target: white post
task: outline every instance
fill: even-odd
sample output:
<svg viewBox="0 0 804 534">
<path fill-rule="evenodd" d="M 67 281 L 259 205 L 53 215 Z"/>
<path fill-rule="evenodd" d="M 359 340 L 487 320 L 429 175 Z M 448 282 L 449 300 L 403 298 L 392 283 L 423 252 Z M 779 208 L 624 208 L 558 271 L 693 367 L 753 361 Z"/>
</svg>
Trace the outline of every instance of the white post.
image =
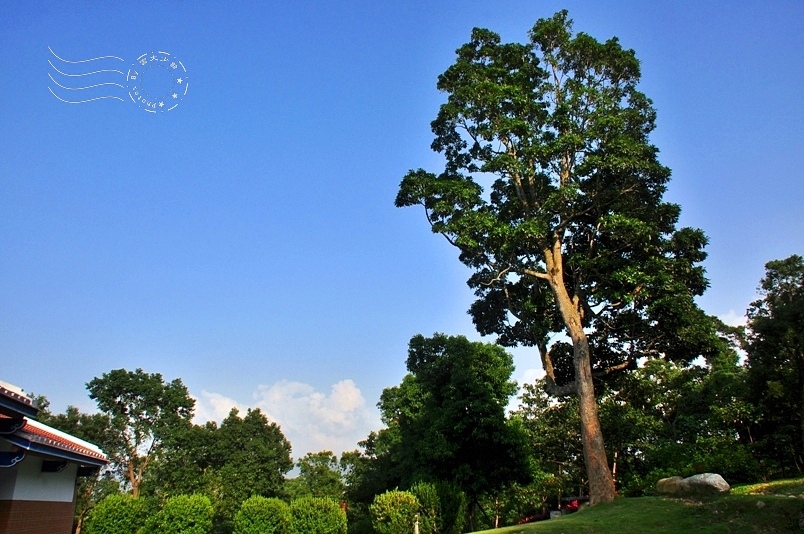
<svg viewBox="0 0 804 534">
<path fill-rule="evenodd" d="M 419 534 L 419 515 L 417 514 L 415 515 L 414 530 L 414 534 Z"/>
</svg>

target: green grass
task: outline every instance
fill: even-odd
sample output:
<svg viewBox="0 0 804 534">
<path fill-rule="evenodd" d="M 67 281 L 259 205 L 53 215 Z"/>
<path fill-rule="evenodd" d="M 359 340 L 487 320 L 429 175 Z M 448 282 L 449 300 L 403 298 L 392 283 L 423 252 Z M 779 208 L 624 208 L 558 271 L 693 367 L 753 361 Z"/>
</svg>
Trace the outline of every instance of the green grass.
<svg viewBox="0 0 804 534">
<path fill-rule="evenodd" d="M 660 497 L 620 498 L 613 503 L 600 505 L 558 518 L 524 525 L 484 531 L 487 534 L 570 534 L 707 533 L 716 534 L 804 532 L 804 478 L 735 488 L 731 495 L 702 499 L 679 499 Z"/>
</svg>

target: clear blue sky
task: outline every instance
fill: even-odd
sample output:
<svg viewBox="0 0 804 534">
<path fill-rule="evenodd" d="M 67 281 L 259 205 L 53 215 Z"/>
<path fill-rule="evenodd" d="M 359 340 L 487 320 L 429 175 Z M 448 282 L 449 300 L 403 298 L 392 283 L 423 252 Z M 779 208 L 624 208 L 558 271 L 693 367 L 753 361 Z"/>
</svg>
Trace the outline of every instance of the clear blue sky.
<svg viewBox="0 0 804 534">
<path fill-rule="evenodd" d="M 682 225 L 701 227 L 710 238 L 707 267 L 712 287 L 700 301 L 706 312 L 735 320 L 745 312 L 768 260 L 804 252 L 803 59 L 804 2 L 798 1 L 715 2 L 545 1 L 416 2 L 0 2 L 0 379 L 49 397 L 56 412 L 71 404 L 91 411 L 84 383 L 114 368 L 138 368 L 183 380 L 199 401 L 199 418 L 218 418 L 232 406 L 260 406 L 282 425 L 298 456 L 309 450 L 350 449 L 379 421 L 374 407 L 382 389 L 402 381 L 408 339 L 416 333 L 444 332 L 477 338 L 466 312 L 472 297 L 455 251 L 430 231 L 420 210 L 393 208 L 398 183 L 409 168 L 437 167 L 438 157 L 430 152 L 429 124 L 443 99 L 434 84 L 475 25 L 499 32 L 505 41 L 523 41 L 534 22 L 566 6 L 578 29 L 603 40 L 615 35 L 643 61 L 643 91 L 654 101 L 659 121 L 653 139 L 674 176 L 667 198 L 682 205 Z M 66 73 L 86 65 L 125 70 L 143 53 L 166 51 L 186 65 L 190 90 L 174 111 L 149 115 L 129 101 L 107 99 L 71 105 L 54 98 L 51 61 Z M 516 351 L 517 379 L 533 375 L 538 358 L 527 351 Z M 69 61 L 115 55 L 124 58 L 69 65 L 54 58 L 47 47 Z"/>
</svg>

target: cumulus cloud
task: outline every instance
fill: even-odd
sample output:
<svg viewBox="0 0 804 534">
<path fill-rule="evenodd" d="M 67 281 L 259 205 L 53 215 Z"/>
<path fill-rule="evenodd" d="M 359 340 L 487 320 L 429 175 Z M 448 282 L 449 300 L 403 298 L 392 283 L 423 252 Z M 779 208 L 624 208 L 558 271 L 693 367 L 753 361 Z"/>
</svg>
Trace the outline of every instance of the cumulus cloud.
<svg viewBox="0 0 804 534">
<path fill-rule="evenodd" d="M 277 423 L 292 446 L 294 458 L 299 458 L 308 452 L 330 450 L 339 455 L 343 452 L 357 448 L 357 442 L 365 438 L 371 430 L 377 430 L 382 426 L 377 410 L 368 407 L 366 400 L 353 381 L 346 379 L 333 384 L 328 393 L 317 391 L 312 385 L 300 382 L 283 380 L 271 385 L 259 385 L 253 395 L 253 404 L 244 405 L 222 395 L 205 391 L 197 398 L 195 422 L 200 424 L 212 420 L 220 422 L 234 406 L 243 413 L 249 408 L 258 408 L 272 421 Z"/>
<path fill-rule="evenodd" d="M 719 316 L 719 319 L 728 325 L 733 326 L 745 326 L 747 321 L 744 313 L 737 313 L 731 308 L 728 313 Z"/>
<path fill-rule="evenodd" d="M 221 422 L 229 414 L 232 408 L 236 408 L 242 412 L 247 410 L 248 406 L 239 403 L 232 399 L 217 393 L 202 390 L 200 396 L 193 396 L 196 402 L 195 407 L 195 415 L 193 421 L 197 424 L 203 424 L 209 421 Z"/>
</svg>

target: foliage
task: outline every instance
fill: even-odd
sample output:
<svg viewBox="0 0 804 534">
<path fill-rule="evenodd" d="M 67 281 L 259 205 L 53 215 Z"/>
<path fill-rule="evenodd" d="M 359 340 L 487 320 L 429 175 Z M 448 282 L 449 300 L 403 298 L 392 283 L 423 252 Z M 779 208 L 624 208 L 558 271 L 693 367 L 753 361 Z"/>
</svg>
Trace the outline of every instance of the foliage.
<svg viewBox="0 0 804 534">
<path fill-rule="evenodd" d="M 621 492 L 627 495 L 640 495 L 653 490 L 656 481 L 667 476 L 712 472 L 720 473 L 731 483 L 753 480 L 760 474 L 748 441 L 751 407 L 746 402 L 745 369 L 739 364 L 737 355 L 724 336 L 719 352 L 702 365 L 686 366 L 658 359 L 647 360 L 632 372 L 600 385 L 600 414 L 603 430 L 609 437 L 606 443 L 610 458 L 615 461 L 617 478 Z M 554 507 L 560 495 L 584 493 L 582 453 L 579 443 L 579 421 L 574 399 L 559 404 L 548 397 L 541 383 L 523 387 L 519 409 L 512 414 L 528 432 L 536 472 L 552 476 L 540 495 Z"/>
<path fill-rule="evenodd" d="M 218 429 L 214 431 L 215 437 L 211 461 L 214 471 L 211 484 L 215 491 L 216 511 L 219 516 L 232 519 L 243 501 L 254 494 L 270 497 L 284 497 L 284 475 L 294 466 L 290 456 L 291 447 L 278 425 L 269 421 L 259 409 L 249 409 L 244 417 L 240 417 L 237 410 L 233 409 Z"/>
<path fill-rule="evenodd" d="M 38 401 L 45 410 L 40 409 L 38 416 L 40 421 L 52 427 L 99 446 L 104 451 L 111 450 L 114 445 L 114 433 L 110 431 L 111 427 L 111 420 L 107 414 L 82 414 L 75 406 L 68 406 L 64 414 L 52 414 L 47 410 L 48 402 L 44 397 L 39 397 Z M 77 481 L 75 512 L 75 521 L 76 529 L 80 532 L 89 513 L 96 504 L 110 494 L 117 493 L 119 484 L 108 469 L 99 469 L 95 474 L 79 477 Z"/>
<path fill-rule="evenodd" d="M 439 532 L 442 534 L 459 534 L 465 532 L 464 527 L 466 525 L 468 512 L 468 504 L 466 495 L 459 486 L 451 482 L 440 481 L 435 483 L 435 487 L 437 492 L 440 506 L 440 528 Z"/>
<path fill-rule="evenodd" d="M 397 447 L 403 482 L 407 485 L 416 480 L 454 480 L 471 498 L 484 492 L 493 492 L 508 483 L 526 479 L 523 437 L 506 422 L 505 410 L 509 397 L 515 393 L 516 385 L 510 379 L 513 369 L 512 356 L 500 347 L 492 344 L 468 341 L 465 337 L 436 334 L 430 339 L 417 334 L 410 340 L 407 366 L 410 373 L 399 387 L 385 389 L 379 402 L 385 423 L 398 429 L 400 439 Z"/>
<path fill-rule="evenodd" d="M 213 508 L 209 498 L 203 495 L 180 495 L 168 498 L 165 502 L 160 511 L 149 518 L 144 527 L 142 534 L 207 534 L 212 532 L 213 522 Z"/>
<path fill-rule="evenodd" d="M 399 464 L 398 451 L 400 438 L 398 425 L 391 423 L 391 427 L 370 432 L 366 439 L 358 443 L 362 450 L 347 451 L 342 454 L 340 464 L 346 487 L 345 495 L 347 500 L 350 504 L 349 513 L 357 509 L 357 513 L 367 512 L 368 508 L 375 496 L 393 488 L 399 487 L 402 479 L 402 472 Z M 350 528 L 353 523 L 350 516 Z"/>
<path fill-rule="evenodd" d="M 345 489 L 337 457 L 330 451 L 321 451 L 316 453 L 308 453 L 300 459 L 296 464 L 299 470 L 299 474 L 296 478 L 287 481 L 287 488 L 291 498 L 296 498 L 308 495 L 319 497 L 328 497 L 338 501 L 342 500 Z"/>
<path fill-rule="evenodd" d="M 284 476 L 292 467 L 289 443 L 275 423 L 270 423 L 259 410 L 249 410 L 243 417 L 234 409 L 220 425 L 210 422 L 203 426 L 193 425 L 177 428 L 165 438 L 159 455 L 150 466 L 146 479 L 145 493 L 163 499 L 181 494 L 200 493 L 210 496 L 214 505 L 216 529 L 224 531 L 232 530 L 231 522 L 243 502 L 252 495 L 285 498 Z"/>
<path fill-rule="evenodd" d="M 292 534 L 347 534 L 347 523 L 346 514 L 336 501 L 328 498 L 307 496 L 291 501 L 290 508 L 292 518 L 291 527 Z"/>
<path fill-rule="evenodd" d="M 408 491 L 414 496 L 420 505 L 418 513 L 419 523 L 419 532 L 422 534 L 433 534 L 442 532 L 442 526 L 443 528 L 440 500 L 435 484 L 423 482 L 417 482 L 410 487 Z"/>
<path fill-rule="evenodd" d="M 468 282 L 478 297 L 469 310 L 480 334 L 498 334 L 501 344 L 538 346 L 552 393 L 578 395 L 585 462 L 594 502 L 614 499 L 614 487 L 607 461 L 594 398 L 593 377 L 632 367 L 639 358 L 660 356 L 686 362 L 710 350 L 715 334 L 693 299 L 708 286 L 701 263 L 706 239 L 701 230 L 676 228 L 681 208 L 662 200 L 671 172 L 657 161 L 658 150 L 648 141 L 656 118 L 650 100 L 636 88 L 640 78 L 639 63 L 633 51 L 623 49 L 615 37 L 603 43 L 583 33 L 574 34 L 566 10 L 534 24 L 528 44 L 502 44 L 498 35 L 486 29 L 474 29 L 470 41 L 457 50 L 457 61 L 438 78 L 438 88 L 448 95 L 431 127 L 435 136 L 431 147 L 447 159 L 441 174 L 413 169 L 402 179 L 396 206 L 422 205 L 432 228 L 460 250 L 459 260 L 474 271 Z M 548 345 L 548 338 L 559 331 L 567 334 L 573 343 Z"/>
<path fill-rule="evenodd" d="M 148 500 L 137 499 L 130 495 L 118 494 L 113 494 L 106 497 L 95 506 L 90 513 L 84 527 L 84 533 L 89 534 L 108 534 L 135 533 L 144 523 L 149 514 Z"/>
<path fill-rule="evenodd" d="M 155 496 L 161 500 L 171 496 L 199 493 L 213 495 L 219 491 L 217 470 L 220 466 L 217 441 L 219 437 L 217 424 L 209 423 L 203 426 L 191 425 L 178 427 L 163 439 L 163 444 L 159 454 L 149 466 L 144 478 L 144 494 Z"/>
<path fill-rule="evenodd" d="M 370 508 L 373 528 L 377 534 L 408 534 L 414 531 L 414 528 L 421 506 L 416 497 L 410 492 L 394 490 L 376 496 Z"/>
<path fill-rule="evenodd" d="M 133 372 L 119 368 L 94 379 L 87 384 L 91 399 L 95 400 L 101 412 L 111 419 L 108 447 L 105 451 L 117 473 L 129 482 L 134 498 L 139 495 L 142 480 L 149 463 L 158 455 L 167 436 L 178 429 L 189 426 L 193 411 L 194 401 L 179 378 L 167 384 L 160 374 L 148 374 L 139 369 Z"/>
<path fill-rule="evenodd" d="M 800 472 L 804 464 L 804 259 L 796 254 L 786 259 L 767 262 L 766 271 L 759 288 L 761 298 L 752 303 L 748 310 L 748 330 L 745 343 L 747 355 L 749 395 L 748 400 L 757 410 L 752 427 L 755 446 L 765 463 L 766 475 L 775 476 L 794 471 Z"/>
<path fill-rule="evenodd" d="M 289 534 L 291 526 L 291 514 L 289 504 L 277 498 L 268 498 L 260 496 L 252 496 L 244 502 L 234 518 L 234 534 Z"/>
</svg>

